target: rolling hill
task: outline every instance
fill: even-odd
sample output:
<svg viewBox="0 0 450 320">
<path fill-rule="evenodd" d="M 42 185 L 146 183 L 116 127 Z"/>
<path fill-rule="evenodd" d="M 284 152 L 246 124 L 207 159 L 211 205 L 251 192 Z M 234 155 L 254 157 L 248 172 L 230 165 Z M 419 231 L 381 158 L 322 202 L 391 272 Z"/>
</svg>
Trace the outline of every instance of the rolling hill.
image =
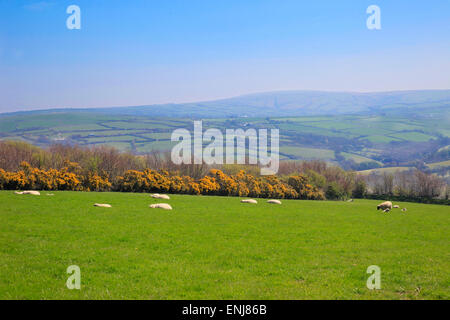
<svg viewBox="0 0 450 320">
<path fill-rule="evenodd" d="M 220 118 L 249 116 L 256 117 L 301 116 L 354 114 L 355 113 L 370 114 L 383 112 L 387 110 L 395 110 L 403 112 L 424 108 L 450 107 L 450 90 L 419 90 L 417 91 L 402 91 L 367 93 L 347 92 L 303 91 L 287 91 L 259 93 L 212 101 L 189 103 L 105 108 L 73 109 L 70 111 L 116 115 L 147 116 L 157 117 Z M 44 113 L 59 111 L 67 111 L 67 109 L 53 109 L 49 110 L 32 111 L 32 113 Z"/>
<path fill-rule="evenodd" d="M 450 90 L 432 91 L 412 91 L 377 93 L 343 93 L 299 91 L 262 93 L 215 101 L 185 104 L 131 107 L 83 109 L 58 109 L 0 114 L 0 140 L 22 140 L 40 146 L 46 146 L 56 143 L 78 144 L 83 146 L 106 145 L 141 154 L 149 152 L 170 150 L 174 144 L 170 138 L 173 131 L 178 128 L 192 129 L 194 119 L 203 118 L 203 128 L 217 128 L 223 131 L 228 128 L 267 129 L 276 128 L 280 130 L 280 158 L 286 160 L 319 159 L 357 170 L 367 170 L 380 167 L 419 166 L 426 168 L 425 163 L 438 163 L 450 160 Z M 445 176 L 448 168 L 438 166 L 428 169 L 440 171 Z"/>
</svg>

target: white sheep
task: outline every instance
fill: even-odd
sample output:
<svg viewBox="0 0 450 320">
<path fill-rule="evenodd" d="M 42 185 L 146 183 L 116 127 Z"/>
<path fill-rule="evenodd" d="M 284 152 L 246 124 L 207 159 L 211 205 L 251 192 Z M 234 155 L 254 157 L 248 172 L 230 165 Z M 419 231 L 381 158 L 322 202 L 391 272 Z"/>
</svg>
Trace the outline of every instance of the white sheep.
<svg viewBox="0 0 450 320">
<path fill-rule="evenodd" d="M 400 206 L 398 205 L 394 205 L 393 208 L 400 208 Z"/>
<path fill-rule="evenodd" d="M 157 194 L 152 194 L 151 197 L 157 199 L 163 199 L 168 200 L 171 198 L 167 195 L 166 195 L 155 193 Z"/>
<path fill-rule="evenodd" d="M 24 192 L 15 191 L 15 194 L 24 195 L 40 195 L 40 192 L 38 191 L 22 191 Z"/>
<path fill-rule="evenodd" d="M 253 199 L 244 199 L 240 201 L 242 202 L 240 203 L 244 203 L 257 204 L 257 201 Z"/>
<path fill-rule="evenodd" d="M 382 203 L 377 206 L 377 210 L 381 209 L 383 210 L 387 209 L 391 210 L 393 206 L 392 207 L 392 202 L 388 201 L 386 201 Z"/>
<path fill-rule="evenodd" d="M 153 208 L 158 208 L 166 210 L 172 210 L 172 208 L 169 204 L 165 203 L 160 203 L 156 204 L 152 204 L 148 207 Z"/>
<path fill-rule="evenodd" d="M 113 207 L 109 204 L 101 204 L 95 203 L 94 206 L 97 207 L 110 208 Z"/>
<path fill-rule="evenodd" d="M 267 203 L 273 204 L 277 204 L 281 205 L 281 201 L 277 200 L 268 200 Z"/>
</svg>

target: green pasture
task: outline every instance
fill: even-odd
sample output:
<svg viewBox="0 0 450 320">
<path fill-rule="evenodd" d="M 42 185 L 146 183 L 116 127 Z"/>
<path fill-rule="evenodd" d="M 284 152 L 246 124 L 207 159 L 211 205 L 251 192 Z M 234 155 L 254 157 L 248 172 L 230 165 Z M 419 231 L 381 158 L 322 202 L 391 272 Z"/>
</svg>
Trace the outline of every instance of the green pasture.
<svg viewBox="0 0 450 320">
<path fill-rule="evenodd" d="M 174 195 L 167 202 L 173 206 L 173 210 L 150 209 L 148 205 L 157 202 L 147 194 L 113 193 L 53 192 L 54 196 L 48 196 L 45 191 L 39 196 L 16 195 L 11 191 L 0 191 L 0 299 L 293 299 L 450 299 L 450 218 L 448 206 L 402 203 L 398 204 L 409 209 L 405 214 L 396 208 L 387 215 L 375 209 L 378 201 L 358 200 L 348 202 L 283 200 L 281 205 L 270 205 L 260 198 L 257 205 L 241 204 L 239 198 Z M 371 264 L 381 267 L 381 290 L 370 290 L 366 287 L 367 269 Z M 75 264 L 81 268 L 81 290 L 68 290 L 66 268 Z M 109 203 L 113 208 L 95 208 L 93 203 Z"/>
</svg>

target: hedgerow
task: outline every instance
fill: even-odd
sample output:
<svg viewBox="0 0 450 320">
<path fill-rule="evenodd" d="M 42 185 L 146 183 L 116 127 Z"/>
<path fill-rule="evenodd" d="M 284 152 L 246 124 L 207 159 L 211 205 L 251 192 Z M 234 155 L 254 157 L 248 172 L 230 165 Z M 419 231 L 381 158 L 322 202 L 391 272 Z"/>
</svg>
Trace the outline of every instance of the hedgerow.
<svg viewBox="0 0 450 320">
<path fill-rule="evenodd" d="M 258 177 L 248 174 L 242 170 L 234 175 L 228 175 L 220 170 L 214 169 L 210 170 L 209 174 L 197 180 L 187 176 L 180 176 L 164 170 L 159 171 L 148 169 L 143 171 L 131 170 L 126 171 L 123 176 L 116 177 L 115 181 L 110 182 L 106 174 L 102 176 L 92 172 L 83 170 L 77 163 L 69 162 L 60 170 L 52 169 L 45 170 L 31 167 L 30 163 L 22 162 L 19 170 L 10 173 L 0 168 L 0 189 L 9 190 L 19 190 L 23 189 L 40 190 L 98 191 L 145 192 L 151 192 L 191 194 L 268 198 L 275 198 L 324 200 L 325 196 L 322 191 L 310 184 L 306 176 L 299 175 L 289 177 L 286 181 L 275 176 Z"/>
</svg>

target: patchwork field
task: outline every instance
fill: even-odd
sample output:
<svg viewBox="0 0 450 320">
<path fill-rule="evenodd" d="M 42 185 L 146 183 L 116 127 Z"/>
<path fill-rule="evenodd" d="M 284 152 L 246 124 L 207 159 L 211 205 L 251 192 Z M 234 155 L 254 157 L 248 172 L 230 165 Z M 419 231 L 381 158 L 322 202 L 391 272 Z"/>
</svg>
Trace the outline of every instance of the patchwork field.
<svg viewBox="0 0 450 320">
<path fill-rule="evenodd" d="M 236 198 L 174 195 L 168 202 L 175 208 L 171 211 L 149 209 L 149 204 L 158 202 L 145 194 L 54 192 L 55 196 L 21 196 L 9 191 L 0 191 L 0 299 L 293 299 L 450 299 L 450 218 L 448 206 L 400 203 L 409 210 L 404 214 L 397 210 L 385 215 L 375 209 L 376 201 L 358 200 L 354 202 L 284 201 L 281 206 L 268 204 L 260 198 L 258 205 L 244 205 Z M 81 290 L 66 289 L 66 268 L 71 265 L 78 265 L 81 269 Z M 366 268 L 371 265 L 378 265 L 381 269 L 381 290 L 368 290 Z M 113 208 L 94 208 L 94 202 L 111 204 Z"/>
<path fill-rule="evenodd" d="M 387 112 L 382 114 L 290 117 L 254 117 L 208 118 L 203 119 L 203 129 L 216 128 L 223 132 L 227 129 L 279 129 L 281 160 L 305 160 L 318 159 L 359 170 L 372 169 L 381 166 L 393 166 L 393 163 L 407 163 L 412 160 L 419 160 L 425 155 L 431 155 L 443 152 L 449 137 L 448 126 L 449 112 L 447 107 L 428 109 L 426 113 L 422 113 L 417 110 L 405 113 Z M 163 118 L 158 115 L 122 115 L 113 113 L 109 114 L 98 109 L 98 113 L 83 111 L 49 111 L 42 113 L 29 113 L 6 115 L 0 115 L 0 140 L 21 140 L 40 146 L 46 146 L 56 143 L 66 143 L 87 146 L 103 145 L 112 146 L 120 150 L 142 154 L 154 151 L 169 151 L 176 143 L 171 141 L 171 133 L 178 128 L 185 128 L 192 131 L 194 118 Z M 432 159 L 445 160 L 449 160 L 442 155 Z"/>
</svg>

